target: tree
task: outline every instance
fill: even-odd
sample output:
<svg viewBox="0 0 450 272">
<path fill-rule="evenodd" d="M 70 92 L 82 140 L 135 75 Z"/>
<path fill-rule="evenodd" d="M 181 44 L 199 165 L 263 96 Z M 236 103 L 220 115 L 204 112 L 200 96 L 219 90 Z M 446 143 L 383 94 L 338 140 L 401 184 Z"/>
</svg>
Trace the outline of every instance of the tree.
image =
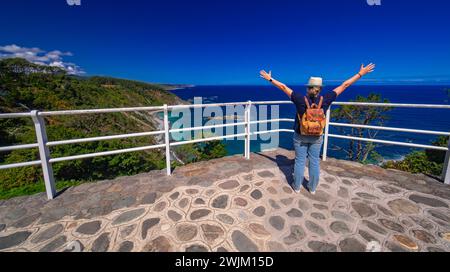
<svg viewBox="0 0 450 272">
<path fill-rule="evenodd" d="M 389 117 L 385 114 L 393 108 L 387 107 L 373 107 L 349 105 L 344 105 L 332 111 L 332 118 L 338 122 L 354 124 L 367 125 L 382 126 Z M 381 158 L 376 152 L 377 144 L 370 142 L 365 142 L 354 140 L 349 140 L 349 144 L 347 148 L 333 145 L 333 148 L 345 152 L 347 160 L 357 161 L 365 163 L 371 160 L 373 161 L 377 161 Z M 380 131 L 361 128 L 350 128 L 338 127 L 337 129 L 343 134 L 354 137 L 374 139 Z M 367 97 L 357 96 L 355 100 L 350 100 L 351 102 L 380 103 L 389 103 L 388 99 L 384 99 L 378 94 L 371 93 Z"/>
<path fill-rule="evenodd" d="M 445 160 L 445 151 L 426 149 L 428 150 L 422 151 L 416 151 L 409 154 L 401 161 L 388 161 L 381 166 L 384 168 L 388 168 L 415 173 L 421 173 L 433 175 L 438 176 L 442 173 L 444 160 Z M 431 144 L 433 145 L 446 147 L 450 137 L 441 136 Z"/>
</svg>

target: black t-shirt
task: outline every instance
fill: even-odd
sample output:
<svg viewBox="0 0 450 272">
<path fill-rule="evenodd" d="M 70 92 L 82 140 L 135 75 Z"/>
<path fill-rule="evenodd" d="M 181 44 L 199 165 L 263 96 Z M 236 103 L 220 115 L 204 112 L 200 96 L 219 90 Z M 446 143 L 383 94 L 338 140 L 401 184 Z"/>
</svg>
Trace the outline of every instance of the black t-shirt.
<svg viewBox="0 0 450 272">
<path fill-rule="evenodd" d="M 317 96 L 313 99 L 307 96 L 306 96 L 311 106 L 314 102 L 318 105 L 320 101 L 320 97 L 323 96 L 323 100 L 322 107 L 325 113 L 328 109 L 331 104 L 336 100 L 337 96 L 336 92 L 332 91 L 330 91 L 322 95 Z M 304 93 L 294 91 L 291 96 L 291 101 L 295 104 L 296 108 L 298 114 L 299 114 L 301 118 L 306 111 L 307 108 L 306 105 L 304 98 L 306 94 L 302 94 Z M 300 132 L 298 116 L 296 113 L 295 120 L 294 130 L 298 133 Z"/>
</svg>

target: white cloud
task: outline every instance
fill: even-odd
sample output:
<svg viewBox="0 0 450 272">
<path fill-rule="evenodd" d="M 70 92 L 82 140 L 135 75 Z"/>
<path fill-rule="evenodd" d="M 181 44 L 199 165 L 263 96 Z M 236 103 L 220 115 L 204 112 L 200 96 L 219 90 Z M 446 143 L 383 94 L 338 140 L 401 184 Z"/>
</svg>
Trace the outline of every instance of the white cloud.
<svg viewBox="0 0 450 272">
<path fill-rule="evenodd" d="M 49 66 L 62 68 L 62 69 L 66 70 L 68 74 L 79 75 L 85 73 L 80 67 L 72 63 L 64 62 L 62 57 L 70 56 L 74 55 L 70 52 L 63 52 L 59 50 L 55 50 L 47 52 L 38 48 L 31 48 L 23 47 L 12 44 L 13 45 L 0 46 L 0 59 L 11 58 L 23 58 L 31 62 L 36 64 Z"/>
</svg>

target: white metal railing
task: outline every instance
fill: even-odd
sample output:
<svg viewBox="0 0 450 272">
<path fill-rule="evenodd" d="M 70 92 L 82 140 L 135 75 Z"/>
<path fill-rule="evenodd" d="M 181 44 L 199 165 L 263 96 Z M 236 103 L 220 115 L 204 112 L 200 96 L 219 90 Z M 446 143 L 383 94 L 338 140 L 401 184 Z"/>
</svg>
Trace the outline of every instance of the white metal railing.
<svg viewBox="0 0 450 272">
<path fill-rule="evenodd" d="M 41 165 L 48 199 L 53 199 L 56 194 L 56 190 L 52 167 L 52 163 L 104 156 L 161 148 L 165 148 L 166 165 L 167 175 L 171 175 L 170 147 L 193 143 L 227 139 L 237 137 L 245 137 L 245 146 L 244 155 L 246 159 L 250 159 L 251 136 L 268 133 L 295 132 L 291 129 L 278 129 L 263 131 L 251 131 L 251 124 L 257 124 L 279 122 L 295 122 L 295 119 L 283 118 L 251 121 L 251 105 L 291 104 L 291 101 L 246 101 L 248 102 L 227 103 L 162 106 L 80 110 L 56 111 L 46 111 L 40 112 L 35 110 L 28 113 L 8 113 L 0 114 L 0 119 L 9 118 L 32 118 L 38 143 L 3 147 L 0 147 L 0 152 L 10 151 L 22 149 L 38 148 L 40 160 L 3 165 L 0 165 L 0 170 L 20 167 Z M 137 133 L 55 141 L 48 142 L 44 117 L 70 115 L 98 114 L 126 112 L 137 112 L 140 111 L 164 111 L 163 130 Z M 176 109 L 185 109 L 213 107 L 236 106 L 245 105 L 244 122 L 177 129 L 170 129 L 169 120 L 169 111 Z M 164 143 L 155 145 L 86 154 L 55 158 L 51 157 L 49 147 L 71 144 L 149 136 L 164 135 Z M 330 122 L 331 106 L 327 112 L 327 123 L 324 138 L 323 160 L 326 160 L 329 137 L 335 138 L 348 139 L 394 145 L 447 151 L 442 177 L 446 184 L 450 184 L 450 157 L 450 140 L 448 148 L 409 143 L 363 138 L 341 135 L 329 134 L 329 126 L 337 126 L 415 133 L 450 136 L 450 132 L 409 129 L 351 124 L 335 123 Z M 239 126 L 245 126 L 244 133 L 175 142 L 170 141 L 170 134 L 175 132 L 192 131 L 216 128 L 231 127 Z M 335 102 L 331 105 L 348 105 L 382 107 L 434 108 L 445 109 L 450 109 L 449 105 L 398 104 L 380 103 Z"/>
</svg>

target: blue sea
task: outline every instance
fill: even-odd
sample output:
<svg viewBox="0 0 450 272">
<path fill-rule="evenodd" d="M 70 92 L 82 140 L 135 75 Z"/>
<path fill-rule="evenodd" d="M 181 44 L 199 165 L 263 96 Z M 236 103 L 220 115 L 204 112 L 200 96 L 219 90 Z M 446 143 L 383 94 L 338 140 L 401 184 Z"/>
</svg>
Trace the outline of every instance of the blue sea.
<svg viewBox="0 0 450 272">
<path fill-rule="evenodd" d="M 435 104 L 449 105 L 450 95 L 450 86 L 416 86 L 410 85 L 368 86 L 354 85 L 345 91 L 336 101 L 347 102 L 359 96 L 366 96 L 371 93 L 380 94 L 383 99 L 387 99 L 392 103 Z M 272 86 L 196 86 L 172 91 L 176 95 L 185 100 L 192 101 L 194 97 L 202 97 L 204 103 L 241 102 L 249 100 L 253 101 L 290 100 L 283 92 Z M 450 109 L 429 109 L 395 108 L 388 112 L 389 118 L 383 126 L 440 131 L 450 131 Z M 438 137 L 433 135 L 380 131 L 376 138 L 386 140 L 406 142 L 421 144 L 430 144 Z M 401 160 L 406 154 L 418 149 L 391 145 L 378 145 L 376 150 L 386 160 Z M 347 148 L 349 140 L 330 138 L 330 143 L 328 151 L 329 156 L 337 158 L 344 158 L 346 154 L 338 148 Z M 240 154 L 244 153 L 244 142 L 240 140 L 227 141 L 225 143 L 229 155 Z M 280 118 L 295 118 L 295 107 L 291 104 L 280 105 Z M 282 132 L 280 136 L 279 146 L 288 149 L 293 149 L 292 134 Z M 251 152 L 260 152 L 263 140 L 252 141 Z M 280 128 L 292 129 L 293 123 L 281 122 Z M 305 92 L 305 86 L 289 86 L 295 91 Z M 341 134 L 336 127 L 330 127 L 330 133 Z M 326 86 L 322 92 L 331 91 L 335 86 Z"/>
</svg>

